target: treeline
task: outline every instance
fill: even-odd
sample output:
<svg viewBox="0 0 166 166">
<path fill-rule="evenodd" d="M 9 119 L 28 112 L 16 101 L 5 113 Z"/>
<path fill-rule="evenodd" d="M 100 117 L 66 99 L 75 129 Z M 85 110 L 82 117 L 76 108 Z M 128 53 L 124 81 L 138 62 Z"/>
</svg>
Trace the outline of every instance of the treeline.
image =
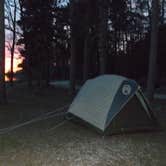
<svg viewBox="0 0 166 166">
<path fill-rule="evenodd" d="M 115 74 L 119 74 L 139 80 L 147 77 L 148 69 L 150 42 L 150 36 L 152 16 L 152 2 L 148 0 L 72 0 L 68 3 L 57 0 L 20 0 L 21 16 L 20 20 L 18 23 L 22 30 L 23 34 L 18 43 L 24 47 L 20 52 L 25 59 L 22 65 L 27 76 L 29 85 L 32 85 L 32 80 L 36 80 L 38 85 L 42 85 L 43 79 L 46 85 L 48 86 L 50 79 L 70 79 L 71 83 L 71 87 L 73 90 L 77 82 L 82 83 L 88 79 L 100 74 L 108 73 Z M 161 0 L 160 7 L 160 36 L 163 39 L 166 34 L 165 27 L 165 0 Z M 165 73 L 164 64 L 165 56 L 159 57 L 158 64 L 161 68 L 164 75 Z M 164 45 L 164 41 L 160 40 L 159 45 L 163 49 L 158 49 L 160 55 L 164 55 L 165 51 Z"/>
<path fill-rule="evenodd" d="M 21 12 L 21 18 L 18 23 L 20 26 L 23 33 L 22 38 L 18 42 L 18 44 L 22 45 L 24 49 L 21 50 L 21 54 L 25 57 L 25 59 L 22 65 L 24 70 L 27 75 L 29 85 L 31 85 L 33 79 L 37 80 L 39 85 L 43 79 L 45 80 L 47 85 L 48 85 L 53 67 L 61 64 L 59 63 L 66 63 L 63 61 L 68 61 L 67 53 L 69 49 L 68 38 L 69 40 L 68 24 L 69 26 L 68 19 L 68 7 L 63 8 L 58 6 L 58 3 L 55 3 L 55 1 L 35 0 L 37 1 L 31 0 L 20 0 Z"/>
</svg>

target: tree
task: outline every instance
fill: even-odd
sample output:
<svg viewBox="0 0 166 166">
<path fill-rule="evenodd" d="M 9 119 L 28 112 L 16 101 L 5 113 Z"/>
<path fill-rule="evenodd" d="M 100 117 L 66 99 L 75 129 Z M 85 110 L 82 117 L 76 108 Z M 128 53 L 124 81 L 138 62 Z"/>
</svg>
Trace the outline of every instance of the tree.
<svg viewBox="0 0 166 166">
<path fill-rule="evenodd" d="M 107 17 L 108 17 L 107 0 L 98 0 L 99 12 L 99 17 L 98 34 L 98 48 L 99 56 L 100 70 L 100 74 L 104 74 L 106 71 L 106 41 L 108 21 Z"/>
<path fill-rule="evenodd" d="M 57 65 L 53 67 L 56 69 L 54 70 L 53 71 L 55 77 L 53 78 L 55 79 L 67 79 L 69 78 L 67 70 L 70 56 L 69 54 L 70 46 L 69 39 L 70 41 L 70 35 L 69 16 L 69 5 L 63 6 L 61 6 L 57 4 L 55 4 L 53 10 L 53 18 L 54 22 L 53 23 L 54 35 L 52 43 L 53 43 L 53 62 L 51 62 Z M 55 71 L 55 74 L 54 72 Z"/>
<path fill-rule="evenodd" d="M 19 22 L 20 27 L 23 31 L 23 37 L 19 40 L 19 44 L 23 44 L 25 46 L 23 52 L 24 52 L 25 60 L 27 65 L 25 66 L 24 67 L 27 72 L 28 76 L 29 84 L 30 85 L 32 81 L 32 77 L 36 79 L 38 83 L 38 87 L 42 85 L 42 80 L 45 80 L 46 85 L 48 86 L 49 82 L 49 76 L 50 66 L 52 55 L 52 43 L 54 35 L 53 22 L 53 1 L 44 1 L 46 0 L 36 1 L 20 0 L 21 7 L 22 11 L 21 18 Z"/>
<path fill-rule="evenodd" d="M 4 0 L 1 0 L 0 3 L 0 102 L 2 103 L 6 102 L 6 94 L 5 79 L 5 30 L 4 19 L 5 21 L 4 12 Z"/>
<path fill-rule="evenodd" d="M 84 82 L 88 79 L 89 67 L 89 58 L 90 54 L 89 56 L 90 38 L 90 28 L 91 16 L 91 12 L 90 14 L 91 8 L 90 1 L 86 1 L 84 0 L 81 4 L 84 9 L 84 11 L 83 9 L 84 13 L 83 16 L 81 16 L 83 20 L 82 21 L 84 25 L 82 29 L 83 29 L 84 39 L 83 57 L 83 82 Z"/>
<path fill-rule="evenodd" d="M 79 5 L 82 5 L 81 9 L 82 8 L 84 7 L 84 9 L 80 18 L 82 18 L 82 26 L 81 26 L 83 30 L 82 34 L 83 34 L 84 45 L 83 48 L 83 83 L 95 74 L 91 72 L 94 70 L 96 63 L 96 55 L 97 49 L 95 40 L 96 40 L 98 36 L 96 32 L 97 32 L 97 25 L 96 23 L 98 19 L 97 14 L 98 13 L 97 4 L 98 2 L 94 0 L 88 1 L 90 0 L 82 0 L 82 3 Z M 93 47 L 94 44 L 95 46 L 95 48 L 91 48 Z M 94 61 L 93 63 L 91 62 Z M 93 59 L 95 60 L 92 60 Z"/>
<path fill-rule="evenodd" d="M 164 24 L 165 20 L 165 7 L 166 1 L 165 0 L 161 0 L 161 13 L 160 20 L 161 24 Z"/>
<path fill-rule="evenodd" d="M 19 12 L 18 2 L 15 0 L 12 1 L 6 0 L 5 7 L 6 7 L 5 12 L 6 13 L 7 25 L 4 27 L 8 30 L 9 30 L 12 37 L 12 40 L 8 41 L 9 43 L 9 49 L 11 53 L 10 74 L 10 83 L 12 87 L 13 85 L 13 78 L 14 74 L 13 69 L 14 56 L 16 44 L 17 35 L 19 34 L 20 36 L 20 34 L 17 30 L 17 18 L 19 14 L 18 12 Z"/>
<path fill-rule="evenodd" d="M 151 38 L 150 49 L 149 66 L 148 74 L 147 91 L 147 95 L 150 101 L 151 100 L 153 99 L 154 90 L 155 88 L 156 76 L 156 62 L 157 56 L 158 40 L 158 31 L 159 15 L 159 0 L 153 0 L 152 3 L 152 17 L 151 34 Z"/>
<path fill-rule="evenodd" d="M 76 77 L 75 79 L 76 75 L 76 36 L 75 38 L 76 34 L 75 33 L 76 29 L 76 25 L 75 12 L 75 7 L 76 3 L 75 0 L 71 0 L 70 3 L 70 19 L 71 23 L 70 21 L 71 33 L 71 39 L 70 46 L 71 44 L 70 48 L 71 46 L 70 51 L 70 89 L 71 93 L 74 93 L 75 91 Z"/>
</svg>

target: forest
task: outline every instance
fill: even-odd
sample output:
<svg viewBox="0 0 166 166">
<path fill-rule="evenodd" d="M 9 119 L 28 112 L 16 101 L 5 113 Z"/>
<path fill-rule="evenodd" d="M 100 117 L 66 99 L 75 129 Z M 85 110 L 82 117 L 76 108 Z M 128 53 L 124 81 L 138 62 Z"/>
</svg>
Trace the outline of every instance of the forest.
<svg viewBox="0 0 166 166">
<path fill-rule="evenodd" d="M 166 138 L 166 66 L 166 0 L 0 0 L 0 165 L 11 166 L 78 166 L 129 166 L 133 165 L 144 166 L 151 166 L 166 165 L 166 146 L 165 142 Z"/>
<path fill-rule="evenodd" d="M 10 36 L 8 42 L 10 42 L 11 62 L 11 68 L 7 75 L 8 75 L 12 86 L 14 77 L 13 66 L 13 58 L 15 50 L 19 50 L 20 54 L 23 58 L 23 62 L 18 66 L 23 68 L 22 73 L 29 86 L 36 80 L 36 86 L 49 85 L 50 80 L 70 80 L 71 86 L 71 90 L 74 91 L 75 84 L 82 84 L 87 80 L 101 74 L 116 74 L 125 76 L 134 79 L 139 82 L 146 89 L 148 76 L 150 60 L 151 33 L 153 20 L 158 27 L 156 29 L 158 36 L 156 41 L 157 47 L 156 69 L 157 73 L 157 86 L 161 83 L 166 73 L 164 65 L 165 59 L 164 55 L 166 51 L 164 46 L 165 40 L 164 35 L 166 34 L 165 27 L 165 0 L 163 0 L 154 7 L 157 12 L 157 20 L 152 14 L 152 1 L 148 0 L 90 0 L 79 0 L 81 1 L 74 0 L 70 2 L 57 0 L 45 1 L 7 0 L 5 4 L 6 15 L 5 28 L 9 31 L 7 35 Z"/>
</svg>

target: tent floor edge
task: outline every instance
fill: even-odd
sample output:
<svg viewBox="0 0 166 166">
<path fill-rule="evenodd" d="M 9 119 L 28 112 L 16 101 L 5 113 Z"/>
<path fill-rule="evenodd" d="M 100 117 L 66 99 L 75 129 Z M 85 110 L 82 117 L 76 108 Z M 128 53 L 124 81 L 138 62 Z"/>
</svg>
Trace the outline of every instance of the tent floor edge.
<svg viewBox="0 0 166 166">
<path fill-rule="evenodd" d="M 145 134 L 146 133 L 159 132 L 163 132 L 163 129 L 160 127 L 156 127 L 156 126 L 154 127 L 149 127 L 135 128 L 134 129 L 128 128 L 122 128 L 119 130 L 118 128 L 117 130 L 107 129 L 104 133 L 104 135 L 109 136 L 115 135 L 119 135 L 126 134 L 124 135 L 130 134 L 134 134 L 141 133 Z"/>
<path fill-rule="evenodd" d="M 103 131 L 100 129 L 94 126 L 88 122 L 87 122 L 80 118 L 75 115 L 74 115 L 70 113 L 72 117 L 72 118 L 71 122 L 82 127 L 83 128 L 87 129 L 89 131 L 93 130 L 95 132 L 93 133 L 104 135 L 104 131 Z"/>
<path fill-rule="evenodd" d="M 103 136 L 109 136 L 120 135 L 125 134 L 123 135 L 130 134 L 143 133 L 158 132 L 162 132 L 163 130 L 160 125 L 156 123 L 154 126 L 151 126 L 147 127 L 143 126 L 136 128 L 133 129 L 129 128 L 123 128 L 115 130 L 114 128 L 114 130 L 110 127 L 108 128 L 104 131 L 103 131 L 100 129 L 96 127 L 95 127 L 89 123 L 74 115 L 70 113 L 70 119 L 72 116 L 71 122 L 82 127 L 83 128 L 89 131 L 94 131 L 93 133 L 99 134 Z"/>
</svg>

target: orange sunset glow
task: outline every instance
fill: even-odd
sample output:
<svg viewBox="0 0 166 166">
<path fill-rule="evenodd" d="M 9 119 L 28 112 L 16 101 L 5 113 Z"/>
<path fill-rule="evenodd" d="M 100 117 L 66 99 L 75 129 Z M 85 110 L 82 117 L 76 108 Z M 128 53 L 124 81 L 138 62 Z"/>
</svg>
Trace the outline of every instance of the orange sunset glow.
<svg viewBox="0 0 166 166">
<path fill-rule="evenodd" d="M 21 63 L 22 63 L 23 59 L 19 54 L 19 53 L 17 50 L 14 55 L 14 59 L 13 70 L 15 72 L 22 70 L 23 69 L 17 66 Z M 10 65 L 11 67 L 10 63 L 11 64 L 10 60 L 11 62 L 11 57 L 10 53 L 6 48 L 6 53 L 5 68 L 5 73 L 10 72 Z"/>
</svg>

